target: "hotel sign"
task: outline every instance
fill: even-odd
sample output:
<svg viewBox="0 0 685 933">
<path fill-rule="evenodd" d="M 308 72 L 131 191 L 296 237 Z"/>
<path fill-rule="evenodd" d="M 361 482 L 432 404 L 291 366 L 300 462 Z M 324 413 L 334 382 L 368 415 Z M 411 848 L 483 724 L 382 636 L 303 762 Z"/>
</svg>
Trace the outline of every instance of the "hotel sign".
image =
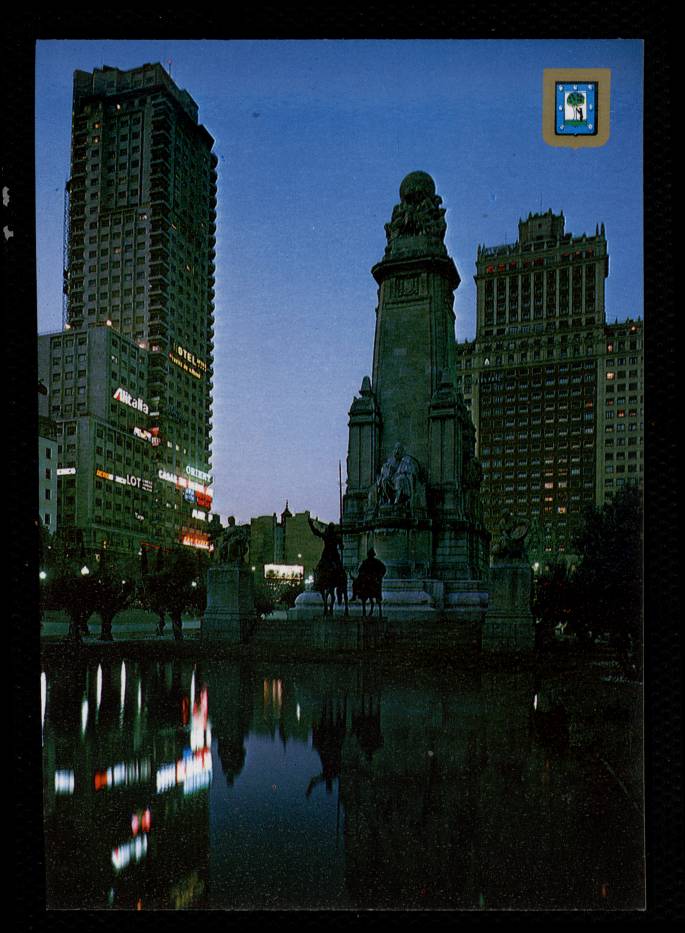
<svg viewBox="0 0 685 933">
<path fill-rule="evenodd" d="M 197 379 L 201 379 L 207 369 L 207 365 L 205 361 L 186 349 L 181 344 L 176 344 L 173 350 L 169 351 L 169 359 L 176 365 Z"/>
</svg>

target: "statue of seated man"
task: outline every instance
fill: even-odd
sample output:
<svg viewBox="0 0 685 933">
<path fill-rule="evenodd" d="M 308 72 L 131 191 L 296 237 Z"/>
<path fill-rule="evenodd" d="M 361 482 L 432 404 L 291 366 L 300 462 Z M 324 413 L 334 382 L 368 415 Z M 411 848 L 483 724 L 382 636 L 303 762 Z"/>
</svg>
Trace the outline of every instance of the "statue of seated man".
<svg viewBox="0 0 685 933">
<path fill-rule="evenodd" d="M 416 489 L 420 473 L 420 467 L 415 458 L 406 454 L 403 445 L 397 442 L 390 458 L 383 465 L 377 480 L 378 498 L 381 503 L 397 505 L 406 504 L 412 505 L 415 499 Z"/>
<path fill-rule="evenodd" d="M 249 545 L 246 530 L 235 525 L 235 517 L 231 516 L 228 519 L 228 525 L 224 530 L 218 542 L 217 551 L 217 558 L 219 562 L 226 563 L 244 563 L 247 555 Z"/>
</svg>

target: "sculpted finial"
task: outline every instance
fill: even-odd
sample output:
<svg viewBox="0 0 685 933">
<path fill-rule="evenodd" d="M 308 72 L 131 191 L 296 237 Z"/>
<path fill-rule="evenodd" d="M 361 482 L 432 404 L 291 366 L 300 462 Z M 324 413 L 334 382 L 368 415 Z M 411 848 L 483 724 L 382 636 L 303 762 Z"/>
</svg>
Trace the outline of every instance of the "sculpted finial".
<svg viewBox="0 0 685 933">
<path fill-rule="evenodd" d="M 436 194 L 435 184 L 430 175 L 420 170 L 406 175 L 400 186 L 400 203 L 394 207 L 391 220 L 385 227 L 388 244 L 386 252 L 399 252 L 411 245 L 406 241 L 419 237 L 434 239 L 444 251 L 443 239 L 446 231 L 445 208 L 441 207 L 442 198 Z M 429 243 L 425 243 L 420 245 L 425 249 Z M 416 248 L 419 244 L 411 244 Z"/>
</svg>

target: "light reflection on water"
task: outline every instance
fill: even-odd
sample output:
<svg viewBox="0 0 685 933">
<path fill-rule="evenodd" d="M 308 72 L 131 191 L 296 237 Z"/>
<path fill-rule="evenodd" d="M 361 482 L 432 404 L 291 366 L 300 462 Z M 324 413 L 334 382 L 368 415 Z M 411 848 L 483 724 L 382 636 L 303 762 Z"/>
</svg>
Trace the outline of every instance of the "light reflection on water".
<svg viewBox="0 0 685 933">
<path fill-rule="evenodd" d="M 394 674 L 371 664 L 267 666 L 247 663 L 135 662 L 76 667 L 46 666 L 42 674 L 45 821 L 48 908 L 485 908 L 638 908 L 643 906 L 640 733 L 638 687 L 603 682 L 591 669 L 575 677 L 414 671 Z"/>
</svg>

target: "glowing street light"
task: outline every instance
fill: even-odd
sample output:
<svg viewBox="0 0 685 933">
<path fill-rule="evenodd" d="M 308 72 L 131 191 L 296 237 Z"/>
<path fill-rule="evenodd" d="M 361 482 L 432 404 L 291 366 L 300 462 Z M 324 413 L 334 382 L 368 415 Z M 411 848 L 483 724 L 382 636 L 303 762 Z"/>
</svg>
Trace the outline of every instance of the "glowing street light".
<svg viewBox="0 0 685 933">
<path fill-rule="evenodd" d="M 89 569 L 85 564 L 81 569 L 80 573 L 84 576 L 89 574 Z"/>
<path fill-rule="evenodd" d="M 41 580 L 45 580 L 47 577 L 47 573 L 44 571 L 40 571 L 39 576 L 39 577 Z"/>
</svg>

